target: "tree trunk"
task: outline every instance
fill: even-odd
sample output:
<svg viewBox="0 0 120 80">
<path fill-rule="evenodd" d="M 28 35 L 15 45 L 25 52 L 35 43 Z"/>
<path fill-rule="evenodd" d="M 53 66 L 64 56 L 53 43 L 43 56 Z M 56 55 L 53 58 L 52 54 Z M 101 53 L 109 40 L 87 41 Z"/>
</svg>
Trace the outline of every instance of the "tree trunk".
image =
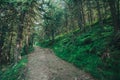
<svg viewBox="0 0 120 80">
<path fill-rule="evenodd" d="M 114 0 L 108 0 L 108 1 L 110 8 L 112 19 L 114 26 L 114 32 L 118 32 L 120 28 L 119 23 L 119 18 L 117 14 L 117 12 L 116 5 Z"/>
<path fill-rule="evenodd" d="M 99 21 L 99 23 L 102 27 L 103 23 L 102 16 L 100 7 L 100 3 L 99 0 L 96 0 L 97 7 L 98 15 L 99 19 L 98 17 Z"/>
<path fill-rule="evenodd" d="M 91 1 L 87 1 L 88 13 L 89 25 L 91 25 L 93 20 L 92 18 L 92 14 L 91 5 Z"/>
<path fill-rule="evenodd" d="M 16 58 L 15 62 L 19 62 L 17 61 L 21 59 L 21 55 L 20 51 L 21 53 L 22 44 L 23 34 L 22 36 L 24 24 L 25 11 L 22 11 L 19 17 L 19 20 L 20 22 L 18 26 L 18 31 L 17 35 L 16 48 L 17 51 L 14 52 L 16 52 L 15 55 L 16 53 L 16 57 L 15 60 Z"/>
<path fill-rule="evenodd" d="M 9 45 L 8 54 L 8 59 L 9 57 L 8 62 L 11 62 L 10 58 L 11 60 L 11 54 L 10 56 L 12 44 L 13 33 L 12 35 L 11 33 L 10 37 L 10 41 L 8 47 Z"/>
<path fill-rule="evenodd" d="M 75 4 L 77 8 L 76 11 L 77 9 L 77 14 L 78 22 L 77 20 L 78 24 L 78 25 L 82 32 L 83 27 L 82 20 L 82 8 L 81 10 L 82 4 L 81 6 L 82 2 L 81 0 L 77 0 L 76 4 Z"/>
</svg>

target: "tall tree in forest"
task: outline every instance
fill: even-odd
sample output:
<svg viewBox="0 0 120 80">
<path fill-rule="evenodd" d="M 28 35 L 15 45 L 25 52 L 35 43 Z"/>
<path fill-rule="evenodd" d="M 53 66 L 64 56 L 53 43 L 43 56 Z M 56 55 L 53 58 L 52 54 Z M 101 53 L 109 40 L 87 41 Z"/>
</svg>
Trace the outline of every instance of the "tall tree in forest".
<svg viewBox="0 0 120 80">
<path fill-rule="evenodd" d="M 96 0 L 96 2 L 97 6 L 96 6 L 98 13 L 98 15 L 99 19 L 98 17 L 99 23 L 102 27 L 103 23 L 102 15 L 101 8 L 100 0 Z"/>
<path fill-rule="evenodd" d="M 33 24 L 35 24 L 34 22 L 37 20 L 38 22 L 39 15 L 38 17 L 39 13 L 39 8 L 38 3 L 40 6 L 39 1 L 33 0 L 23 0 L 25 1 L 21 0 L 2 0 L 0 4 L 0 63 L 4 62 L 8 62 L 8 64 L 11 60 L 15 60 L 16 63 L 21 57 L 22 48 L 26 45 L 26 36 L 32 36 L 33 32 L 32 33 L 32 28 Z M 28 43 L 32 42 L 33 39 L 28 39 Z M 29 31 L 29 33 L 30 35 L 25 34 L 25 31 Z M 31 43 L 30 45 L 32 45 Z M 36 17 L 37 15 L 37 18 Z"/>
<path fill-rule="evenodd" d="M 114 27 L 114 31 L 117 32 L 120 30 L 120 23 L 119 25 L 120 17 L 120 8 L 119 4 L 120 6 L 120 1 L 118 0 L 107 0 L 109 4 L 111 13 L 111 16 L 113 21 Z"/>
</svg>

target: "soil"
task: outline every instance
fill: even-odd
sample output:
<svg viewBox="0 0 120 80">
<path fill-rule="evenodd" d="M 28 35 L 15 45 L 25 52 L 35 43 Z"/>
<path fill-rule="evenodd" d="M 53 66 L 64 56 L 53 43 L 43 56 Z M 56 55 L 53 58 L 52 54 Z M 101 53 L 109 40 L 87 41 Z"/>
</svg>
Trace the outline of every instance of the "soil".
<svg viewBox="0 0 120 80">
<path fill-rule="evenodd" d="M 27 80 L 96 80 L 92 78 L 89 74 L 84 72 L 84 71 L 77 68 L 73 65 L 69 63 L 64 61 L 65 60 L 62 60 L 56 56 L 52 50 L 48 49 L 41 48 L 39 47 L 35 47 L 35 51 L 31 54 L 29 54 L 28 59 L 28 65 Z"/>
</svg>

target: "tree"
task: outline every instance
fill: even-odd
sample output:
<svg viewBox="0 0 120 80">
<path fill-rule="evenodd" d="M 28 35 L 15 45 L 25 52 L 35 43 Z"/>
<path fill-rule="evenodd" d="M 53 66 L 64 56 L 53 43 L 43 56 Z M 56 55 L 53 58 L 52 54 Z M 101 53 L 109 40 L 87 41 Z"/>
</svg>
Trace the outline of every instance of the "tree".
<svg viewBox="0 0 120 80">
<path fill-rule="evenodd" d="M 33 34 L 32 30 L 35 21 L 38 20 L 39 9 L 38 7 L 39 1 L 33 0 L 23 0 L 25 1 L 21 0 L 2 0 L 0 4 L 0 13 L 1 11 L 0 18 L 0 63 L 6 62 L 7 63 L 14 62 L 18 62 L 18 61 L 21 56 L 22 48 L 27 44 L 27 48 L 33 44 L 29 44 L 28 46 L 28 43 L 32 42 L 32 40 L 34 40 L 29 37 L 34 35 L 31 34 Z M 26 37 L 27 38 L 30 38 L 28 39 L 27 40 L 26 42 Z M 27 31 L 28 31 L 28 33 L 24 33 Z M 37 15 L 37 19 L 36 17 Z"/>
<path fill-rule="evenodd" d="M 120 9 L 119 11 L 120 7 L 119 9 L 120 1 L 118 0 L 108 0 L 109 5 L 110 7 L 111 15 L 114 26 L 114 31 L 117 32 L 120 30 L 120 23 L 119 25 L 120 17 Z"/>
</svg>

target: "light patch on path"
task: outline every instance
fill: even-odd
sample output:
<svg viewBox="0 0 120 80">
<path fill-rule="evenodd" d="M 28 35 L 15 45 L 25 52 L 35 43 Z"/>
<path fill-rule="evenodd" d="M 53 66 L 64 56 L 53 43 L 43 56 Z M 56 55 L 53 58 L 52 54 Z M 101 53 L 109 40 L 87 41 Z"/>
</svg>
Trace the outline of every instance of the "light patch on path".
<svg viewBox="0 0 120 80">
<path fill-rule="evenodd" d="M 94 80 L 90 75 L 81 70 L 80 70 L 71 64 L 64 61 L 57 57 L 56 57 L 52 51 L 53 50 L 48 49 L 44 49 L 42 48 L 36 47 L 34 52 L 28 56 L 28 69 L 27 80 Z"/>
</svg>

